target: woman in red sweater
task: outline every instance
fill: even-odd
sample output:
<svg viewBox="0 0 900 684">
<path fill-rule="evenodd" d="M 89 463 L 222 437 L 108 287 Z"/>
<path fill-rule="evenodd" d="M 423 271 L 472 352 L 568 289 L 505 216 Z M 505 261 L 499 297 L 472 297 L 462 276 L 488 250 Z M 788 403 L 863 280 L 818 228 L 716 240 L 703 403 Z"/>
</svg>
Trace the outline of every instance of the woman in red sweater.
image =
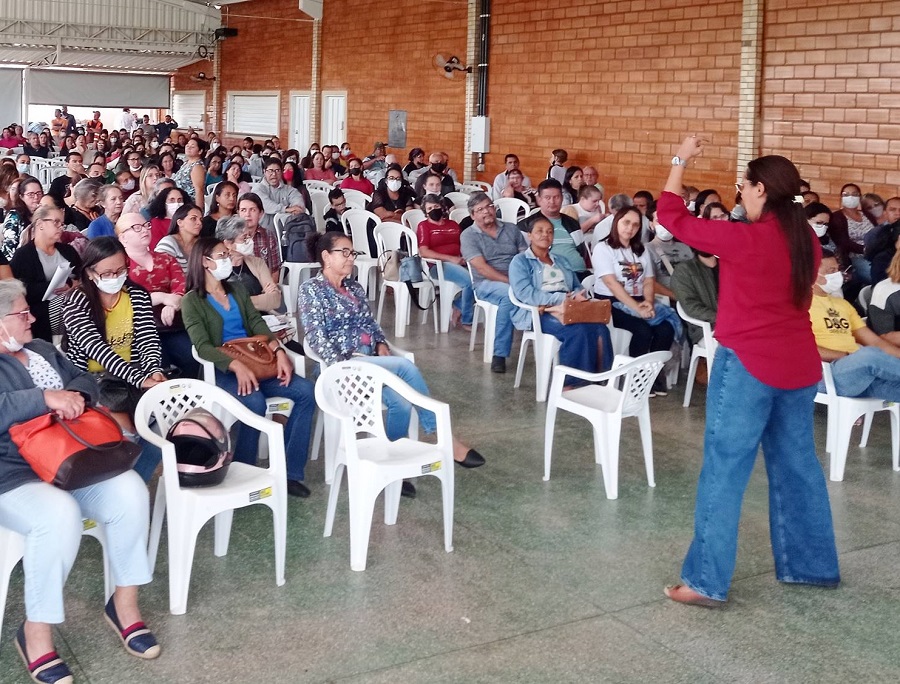
<svg viewBox="0 0 900 684">
<path fill-rule="evenodd" d="M 808 312 L 821 253 L 818 240 L 807 223 L 799 193 L 801 179 L 795 166 L 782 156 L 764 156 L 749 163 L 740 190 L 750 223 L 723 224 L 690 216 L 680 195 L 686 162 L 702 153 L 702 139 L 691 135 L 680 146 L 658 206 L 658 219 L 679 239 L 698 250 L 718 255 L 720 267 L 720 291 L 715 335 L 719 342 L 709 382 L 703 464 L 696 500 L 694 538 L 682 567 L 681 584 L 666 587 L 666 595 L 677 602 L 709 606 L 724 605 L 734 570 L 741 503 L 760 445 L 764 453 L 770 493 L 770 532 L 778 581 L 836 587 L 840 580 L 831 514 L 824 476 L 816 455 L 813 433 L 813 407 L 821 366 Z"/>
</svg>

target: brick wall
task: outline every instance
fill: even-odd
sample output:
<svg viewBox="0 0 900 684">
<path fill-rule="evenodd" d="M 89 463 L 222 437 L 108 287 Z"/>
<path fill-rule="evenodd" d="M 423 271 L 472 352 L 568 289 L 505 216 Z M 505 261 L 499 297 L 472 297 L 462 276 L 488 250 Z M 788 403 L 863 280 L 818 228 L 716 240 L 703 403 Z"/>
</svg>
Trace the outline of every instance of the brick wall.
<svg viewBox="0 0 900 684">
<path fill-rule="evenodd" d="M 900 183 L 900 10 L 899 2 L 847 2 L 843 0 L 797 0 L 789 10 L 767 10 L 764 64 L 762 149 L 791 157 L 831 209 L 839 206 L 839 188 L 846 182 L 858 183 L 865 192 L 874 190 L 886 199 L 897 194 Z"/>
<path fill-rule="evenodd" d="M 202 60 L 178 70 L 173 76 L 172 83 L 173 90 L 177 92 L 188 91 L 205 91 L 206 113 L 205 130 L 216 130 L 215 118 L 216 112 L 213 100 L 213 81 L 198 82 L 192 79 L 201 71 L 205 73 L 208 78 L 213 76 L 214 64 L 208 60 Z M 182 124 L 186 128 L 185 122 L 178 122 Z"/>
</svg>

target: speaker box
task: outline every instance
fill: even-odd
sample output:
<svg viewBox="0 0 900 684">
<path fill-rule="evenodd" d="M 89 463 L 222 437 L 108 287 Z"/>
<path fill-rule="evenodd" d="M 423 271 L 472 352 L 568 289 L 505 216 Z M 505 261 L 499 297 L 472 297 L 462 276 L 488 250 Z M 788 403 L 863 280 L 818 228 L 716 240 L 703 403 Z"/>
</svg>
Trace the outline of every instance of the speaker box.
<svg viewBox="0 0 900 684">
<path fill-rule="evenodd" d="M 229 27 L 221 27 L 214 30 L 214 35 L 217 40 L 222 40 L 226 38 L 232 37 L 236 37 L 238 34 L 238 29 Z"/>
</svg>

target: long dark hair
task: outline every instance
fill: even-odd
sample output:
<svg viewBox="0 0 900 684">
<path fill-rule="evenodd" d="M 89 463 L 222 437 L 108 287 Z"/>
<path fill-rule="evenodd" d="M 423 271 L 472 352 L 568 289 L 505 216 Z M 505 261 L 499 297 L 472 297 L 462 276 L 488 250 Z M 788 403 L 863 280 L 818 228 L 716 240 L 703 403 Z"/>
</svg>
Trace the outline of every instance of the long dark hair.
<svg viewBox="0 0 900 684">
<path fill-rule="evenodd" d="M 212 237 L 203 237 L 198 239 L 191 251 L 187 261 L 186 280 L 186 288 L 188 292 L 196 290 L 201 297 L 205 297 L 208 293 L 206 286 L 206 270 L 204 260 L 212 254 L 216 246 L 223 243 L 219 239 Z M 227 282 L 222 282 L 225 292 L 229 292 L 229 286 Z"/>
<path fill-rule="evenodd" d="M 193 200 L 181 188 L 175 187 L 167 187 L 160 191 L 148 204 L 148 212 L 151 218 L 166 218 L 167 214 L 166 205 L 168 197 L 172 191 L 176 190 L 182 195 L 183 206 L 193 206 Z"/>
<path fill-rule="evenodd" d="M 636 207 L 630 206 L 622 208 L 615 214 L 607 241 L 610 247 L 616 249 L 629 247 L 636 256 L 642 256 L 644 249 L 644 245 L 641 239 L 641 235 L 643 227 L 643 218 L 641 213 Z M 633 212 L 637 214 L 638 218 L 639 227 L 635 234 L 627 244 L 622 242 L 619 235 L 618 226 L 620 220 L 629 212 Z"/>
<path fill-rule="evenodd" d="M 219 206 L 218 199 L 224 190 L 231 186 L 235 193 L 235 208 L 234 213 L 236 213 L 237 205 L 237 197 L 239 194 L 239 187 L 231 181 L 227 180 L 223 180 L 217 184 L 213 196 L 208 214 L 211 215 L 218 213 L 220 208 Z"/>
<path fill-rule="evenodd" d="M 19 186 L 15 201 L 12 208 L 16 211 L 20 220 L 20 224 L 23 228 L 32 222 L 32 213 L 24 203 L 24 193 L 26 186 L 33 184 L 43 191 L 42 185 L 37 178 L 30 176 L 26 176 L 19 181 Z"/>
<path fill-rule="evenodd" d="M 129 261 L 124 247 L 118 239 L 112 236 L 101 236 L 89 241 L 82 255 L 82 267 L 80 275 L 80 287 L 88 302 L 90 318 L 101 334 L 105 339 L 106 333 L 106 315 L 100 296 L 100 292 L 93 280 L 88 275 L 88 271 L 92 269 L 101 261 L 117 254 L 122 254 L 127 267 Z M 134 285 L 126 278 L 126 286 Z"/>
<path fill-rule="evenodd" d="M 200 211 L 201 217 L 202 219 L 202 211 L 199 206 L 192 204 L 185 203 L 175 211 L 172 217 L 169 230 L 167 235 L 173 235 L 177 233 L 179 229 L 178 222 L 184 219 L 191 211 L 195 210 Z"/>
<path fill-rule="evenodd" d="M 795 196 L 799 195 L 801 179 L 798 171 L 791 161 L 782 156 L 770 155 L 756 158 L 748 164 L 745 180 L 753 185 L 763 184 L 767 196 L 762 213 L 770 212 L 775 215 L 788 243 L 791 266 L 791 285 L 792 301 L 795 307 L 804 311 L 808 309 L 812 294 L 811 287 L 816 277 L 814 266 L 813 244 L 810 230 L 803 205 L 794 201 Z"/>
</svg>

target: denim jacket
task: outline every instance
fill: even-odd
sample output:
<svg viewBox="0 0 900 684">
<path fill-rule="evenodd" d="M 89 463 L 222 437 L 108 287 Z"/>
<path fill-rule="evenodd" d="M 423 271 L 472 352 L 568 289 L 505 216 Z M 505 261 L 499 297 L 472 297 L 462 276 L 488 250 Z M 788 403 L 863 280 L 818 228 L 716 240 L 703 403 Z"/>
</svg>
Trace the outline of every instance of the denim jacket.
<svg viewBox="0 0 900 684">
<path fill-rule="evenodd" d="M 518 300 L 524 304 L 535 306 L 551 306 L 561 303 L 565 297 L 565 293 L 555 292 L 545 292 L 541 290 L 543 265 L 530 248 L 515 256 L 510 264 L 508 275 L 510 287 Z M 584 290 L 566 259 L 559 255 L 554 255 L 551 250 L 550 255 L 552 263 L 563 271 L 569 293 Z M 511 316 L 514 326 L 521 330 L 530 330 L 532 326 L 531 312 L 517 306 Z"/>
</svg>

